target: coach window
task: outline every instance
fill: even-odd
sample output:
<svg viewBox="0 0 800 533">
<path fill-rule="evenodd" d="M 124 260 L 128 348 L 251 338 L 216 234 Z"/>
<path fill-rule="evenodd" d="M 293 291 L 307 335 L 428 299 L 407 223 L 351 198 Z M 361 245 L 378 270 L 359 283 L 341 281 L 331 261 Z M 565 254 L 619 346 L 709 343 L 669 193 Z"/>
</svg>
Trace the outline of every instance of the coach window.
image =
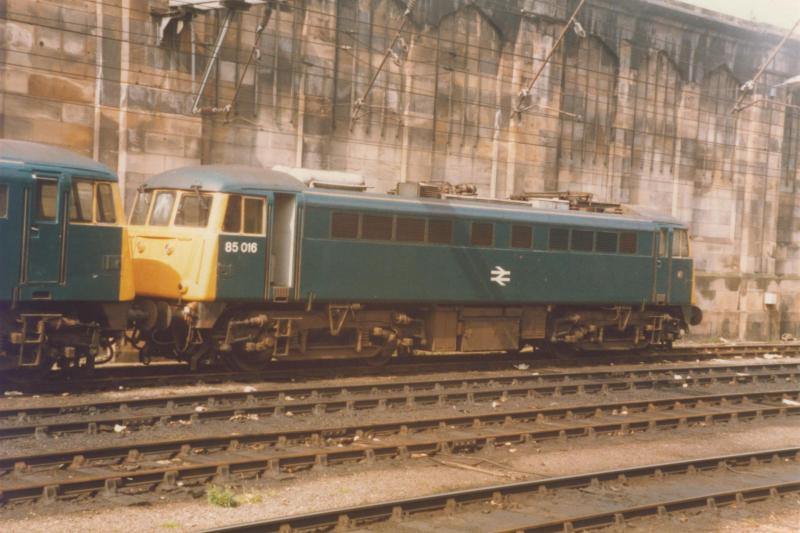
<svg viewBox="0 0 800 533">
<path fill-rule="evenodd" d="M 376 215 L 365 215 L 362 216 L 362 229 L 361 238 L 369 240 L 392 240 L 393 220 L 392 216 Z"/>
<path fill-rule="evenodd" d="M 425 228 L 426 224 L 424 219 L 419 218 L 397 217 L 396 222 L 396 240 L 400 242 L 424 242 L 425 238 Z"/>
<path fill-rule="evenodd" d="M 618 234 L 614 232 L 604 232 L 600 231 L 596 233 L 595 250 L 601 253 L 617 253 Z"/>
<path fill-rule="evenodd" d="M 107 223 L 111 224 L 116 222 L 116 214 L 115 210 L 112 185 L 108 183 L 98 183 L 96 186 L 96 221 L 100 223 Z"/>
<path fill-rule="evenodd" d="M 569 234 L 569 230 L 562 228 L 551 228 L 549 231 L 549 250 L 568 250 Z"/>
<path fill-rule="evenodd" d="M 471 226 L 471 237 L 470 242 L 472 246 L 491 247 L 494 243 L 494 224 L 490 223 L 473 222 Z"/>
<path fill-rule="evenodd" d="M 594 235 L 592 231 L 582 230 L 572 230 L 571 235 L 571 250 L 576 251 L 586 251 L 590 252 L 593 251 L 593 247 Z"/>
<path fill-rule="evenodd" d="M 93 219 L 94 187 L 91 181 L 73 179 L 72 186 L 72 208 L 70 212 L 70 222 L 87 222 L 91 223 Z"/>
<path fill-rule="evenodd" d="M 175 217 L 174 223 L 176 226 L 197 227 L 206 227 L 208 221 L 213 198 L 210 194 L 202 194 L 198 192 L 183 192 L 181 197 Z"/>
<path fill-rule="evenodd" d="M 530 226 L 516 225 L 512 225 L 511 232 L 511 242 L 510 244 L 512 248 L 521 248 L 526 249 L 532 247 L 533 239 L 533 228 Z"/>
<path fill-rule="evenodd" d="M 130 218 L 130 225 L 142 225 L 146 223 L 147 217 L 152 199 L 152 191 L 140 191 L 137 195 Z"/>
<path fill-rule="evenodd" d="M 451 244 L 452 242 L 453 228 L 452 221 L 446 220 L 430 219 L 428 226 L 428 242 L 435 244 Z"/>
<path fill-rule="evenodd" d="M 619 252 L 626 254 L 637 254 L 637 237 L 636 233 L 630 232 L 621 232 L 619 239 Z"/>
<path fill-rule="evenodd" d="M 8 186 L 5 184 L 0 184 L 0 218 L 7 218 L 8 214 Z"/>
<path fill-rule="evenodd" d="M 36 180 L 37 200 L 36 218 L 41 221 L 55 221 L 57 212 L 57 181 L 52 179 L 40 179 Z"/>
<path fill-rule="evenodd" d="M 355 239 L 358 237 L 359 221 L 359 215 L 351 213 L 333 213 L 331 221 L 331 234 L 332 238 L 343 239 Z"/>
<path fill-rule="evenodd" d="M 686 230 L 679 229 L 673 231 L 672 254 L 673 257 L 689 257 L 689 251 L 688 234 Z"/>
<path fill-rule="evenodd" d="M 243 226 L 245 234 L 260 235 L 264 233 L 264 200 L 260 198 L 244 198 L 244 219 Z"/>
<path fill-rule="evenodd" d="M 171 191 L 160 191 L 156 193 L 153 205 L 152 212 L 150 216 L 149 224 L 155 226 L 165 226 L 169 224 L 175 199 L 175 193 Z"/>
</svg>

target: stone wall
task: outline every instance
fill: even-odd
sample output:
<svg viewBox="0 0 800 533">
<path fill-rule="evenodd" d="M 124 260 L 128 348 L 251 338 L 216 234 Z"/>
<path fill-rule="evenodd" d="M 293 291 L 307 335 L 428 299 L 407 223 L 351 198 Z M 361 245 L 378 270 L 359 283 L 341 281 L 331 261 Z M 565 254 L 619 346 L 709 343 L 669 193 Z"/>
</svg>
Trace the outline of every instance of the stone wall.
<svg viewBox="0 0 800 533">
<path fill-rule="evenodd" d="M 533 0 L 420 0 L 361 107 L 358 121 L 351 117 L 403 19 L 405 3 L 398 0 L 288 0 L 273 11 L 251 66 L 247 66 L 264 5 L 236 13 L 199 106 L 222 109 L 231 102 L 238 80 L 242 85 L 230 112 L 192 113 L 193 100 L 224 16 L 224 9 L 187 11 L 170 8 L 168 0 L 39 0 L 0 1 L 0 135 L 62 145 L 104 162 L 119 171 L 128 201 L 145 176 L 185 164 L 231 162 L 268 166 L 279 164 L 352 171 L 365 175 L 376 190 L 391 189 L 397 181 L 441 181 L 476 184 L 482 195 L 504 197 L 528 191 L 585 190 L 604 200 L 629 203 L 670 214 L 690 224 L 698 270 L 697 299 L 707 318 L 694 333 L 700 337 L 767 339 L 786 333 L 800 335 L 800 317 L 793 302 L 800 297 L 800 249 L 793 243 L 800 234 L 800 196 L 796 192 L 800 129 L 799 96 L 775 85 L 800 72 L 800 42 L 791 40 L 769 67 L 741 112 L 732 113 L 744 81 L 751 79 L 781 37 L 781 31 L 709 13 L 672 0 L 591 0 L 578 17 L 586 36 L 570 31 L 527 96 L 519 97 L 555 41 L 577 1 Z M 776 306 L 764 305 L 768 292 L 778 295 Z"/>
</svg>

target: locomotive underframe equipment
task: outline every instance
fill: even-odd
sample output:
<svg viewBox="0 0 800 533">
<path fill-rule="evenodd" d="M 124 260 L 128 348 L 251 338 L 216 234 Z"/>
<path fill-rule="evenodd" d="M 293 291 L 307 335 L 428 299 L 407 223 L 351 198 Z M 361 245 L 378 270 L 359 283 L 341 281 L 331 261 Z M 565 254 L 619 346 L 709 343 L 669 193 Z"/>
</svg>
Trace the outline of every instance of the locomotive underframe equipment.
<svg viewBox="0 0 800 533">
<path fill-rule="evenodd" d="M 627 306 L 615 306 L 608 308 L 587 310 L 578 308 L 560 309 L 552 319 L 549 337 L 550 343 L 564 343 L 586 351 L 606 349 L 639 349 L 654 345 L 669 345 L 683 336 L 688 328 L 680 309 L 666 307 L 647 308 L 643 307 L 638 309 Z"/>
<path fill-rule="evenodd" d="M 383 306 L 352 303 L 319 305 L 306 308 L 292 308 L 281 305 L 244 305 L 194 302 L 188 305 L 172 304 L 167 311 L 163 306 L 145 305 L 148 309 L 159 309 L 160 317 L 148 317 L 145 322 L 159 326 L 143 332 L 139 338 L 146 341 L 142 352 L 148 358 L 157 355 L 188 361 L 194 369 L 202 360 L 210 362 L 217 358 L 235 370 L 250 371 L 263 369 L 270 361 L 359 358 L 375 363 L 383 363 L 394 355 L 497 352 L 516 352 L 527 345 L 553 350 L 560 354 L 604 350 L 635 350 L 657 345 L 668 345 L 684 335 L 688 322 L 681 307 L 612 306 L 591 308 L 548 306 Z"/>
<path fill-rule="evenodd" d="M 108 320 L 81 319 L 78 311 L 70 315 L 44 310 L 25 310 L 18 313 L 8 311 L 2 312 L 4 328 L 7 333 L 0 341 L 0 367 L 7 368 L 35 369 L 48 370 L 56 363 L 63 369 L 82 367 L 91 368 L 96 364 L 106 362 L 114 356 L 121 333 L 119 329 L 108 329 Z"/>
</svg>

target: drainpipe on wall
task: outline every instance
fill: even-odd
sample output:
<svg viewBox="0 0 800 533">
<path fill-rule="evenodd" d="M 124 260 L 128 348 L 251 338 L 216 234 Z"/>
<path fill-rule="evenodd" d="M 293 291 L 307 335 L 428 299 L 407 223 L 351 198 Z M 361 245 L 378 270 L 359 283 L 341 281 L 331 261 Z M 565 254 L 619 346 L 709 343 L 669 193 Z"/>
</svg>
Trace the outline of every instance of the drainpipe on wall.
<svg viewBox="0 0 800 533">
<path fill-rule="evenodd" d="M 103 2 L 97 2 L 95 8 L 96 19 L 95 32 L 96 76 L 94 100 L 93 148 L 93 159 L 100 161 L 101 108 L 101 97 L 103 85 Z"/>
<path fill-rule="evenodd" d="M 120 93 L 118 123 L 118 160 L 117 169 L 120 191 L 124 205 L 126 200 L 128 131 L 127 124 L 128 90 L 130 63 L 130 19 L 131 15 L 130 0 L 121 0 L 122 26 L 120 64 Z"/>
</svg>

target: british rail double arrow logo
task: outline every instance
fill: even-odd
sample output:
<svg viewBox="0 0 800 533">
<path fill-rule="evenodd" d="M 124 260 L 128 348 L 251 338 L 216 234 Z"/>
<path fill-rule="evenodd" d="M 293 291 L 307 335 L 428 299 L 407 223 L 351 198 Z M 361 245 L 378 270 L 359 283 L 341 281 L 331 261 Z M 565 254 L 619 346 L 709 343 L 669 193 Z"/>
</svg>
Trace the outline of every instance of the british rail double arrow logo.
<svg viewBox="0 0 800 533">
<path fill-rule="evenodd" d="M 489 281 L 496 283 L 504 288 L 511 280 L 511 272 L 506 270 L 499 266 L 495 266 L 493 270 L 490 271 L 491 276 Z"/>
</svg>

